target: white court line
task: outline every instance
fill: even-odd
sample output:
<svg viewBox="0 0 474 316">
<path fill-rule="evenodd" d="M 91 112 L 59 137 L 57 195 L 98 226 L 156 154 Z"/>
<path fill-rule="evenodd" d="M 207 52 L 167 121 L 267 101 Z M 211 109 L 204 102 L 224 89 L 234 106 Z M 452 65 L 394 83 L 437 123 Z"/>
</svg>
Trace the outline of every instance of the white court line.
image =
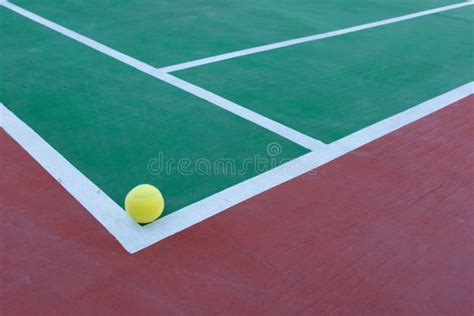
<svg viewBox="0 0 474 316">
<path fill-rule="evenodd" d="M 134 251 L 135 236 L 139 235 L 141 230 L 141 226 L 137 224 L 127 216 L 123 209 L 119 206 L 98 187 L 84 175 L 26 124 L 17 117 L 0 102 L 0 126 L 18 143 L 46 170 L 108 230 L 112 235 L 116 237 L 123 246 L 130 252 Z"/>
<path fill-rule="evenodd" d="M 437 8 L 419 12 L 397 17 L 347 28 L 329 32 L 307 36 L 270 44 L 232 52 L 205 58 L 164 67 L 157 69 L 161 72 L 167 73 L 186 69 L 212 63 L 240 57 L 276 49 L 329 38 L 351 33 L 391 24 L 438 13 L 455 9 L 474 4 L 474 0 L 460 3 Z"/>
<path fill-rule="evenodd" d="M 393 23 L 463 7 L 474 3 L 470 1 L 429 10 L 344 29 L 305 37 L 225 54 L 158 69 L 152 66 L 100 43 L 31 12 L 7 1 L 0 2 L 1 5 L 25 17 L 105 54 L 141 71 L 209 102 L 260 126 L 311 150 L 320 150 L 326 145 L 320 141 L 277 122 L 239 105 L 200 87 L 168 74 L 170 72 L 228 59 L 279 48 L 346 34 Z"/>
<path fill-rule="evenodd" d="M 122 209 L 38 135 L 4 106 L 0 104 L 0 115 L 3 119 L 1 124 L 7 133 L 14 139 L 35 159 L 103 225 L 123 246 L 129 253 L 134 253 L 223 211 L 254 196 L 314 169 L 368 143 L 445 107 L 469 95 L 474 93 L 474 81 L 444 94 L 415 106 L 405 111 L 358 131 L 331 144 L 318 151 L 314 151 L 291 161 L 267 172 L 254 177 L 177 211 L 149 225 L 142 227 L 131 220 Z"/>
<path fill-rule="evenodd" d="M 232 102 L 214 94 L 202 88 L 168 74 L 158 71 L 158 69 L 152 66 L 91 39 L 37 15 L 16 5 L 7 1 L 0 4 L 5 7 L 27 18 L 51 29 L 106 55 L 122 62 L 138 70 L 174 86 L 209 102 L 264 128 L 292 141 L 293 142 L 311 150 L 318 150 L 325 146 L 322 142 L 297 131 Z"/>
<path fill-rule="evenodd" d="M 360 147 L 424 117 L 474 93 L 474 81 L 444 94 L 422 103 L 400 113 L 372 125 L 332 143 L 323 149 L 306 154 L 274 169 L 238 184 L 173 213 L 151 224 L 144 227 L 147 236 L 142 239 L 137 247 L 144 248 L 171 235 L 187 228 L 263 192 L 310 171 Z"/>
<path fill-rule="evenodd" d="M 51 174 L 68 191 L 131 253 L 138 251 L 245 200 L 328 162 L 346 153 L 405 125 L 442 108 L 472 93 L 474 84 L 470 83 L 353 134 L 329 145 L 322 145 L 316 139 L 312 146 L 314 151 L 270 171 L 243 182 L 175 212 L 149 225 L 142 227 L 130 220 L 123 210 L 87 178 L 24 123 L 2 105 L 0 111 L 1 123 L 5 130 Z M 137 69 L 207 100 L 212 99 L 220 104 L 216 105 L 233 109 L 237 106 L 239 111 L 244 110 L 240 115 L 246 115 L 246 109 L 205 90 L 167 74 L 158 72 L 156 68 L 142 62 L 56 24 L 10 3 L 6 2 L 0 4 L 30 19 L 48 27 Z M 295 135 L 289 135 L 288 139 L 298 142 L 292 139 Z M 294 131 L 298 137 L 300 133 Z M 300 142 L 305 143 L 305 138 Z"/>
<path fill-rule="evenodd" d="M 259 114 L 239 105 L 213 93 L 193 84 L 178 78 L 169 74 L 164 73 L 160 75 L 160 79 L 194 95 L 197 95 L 201 98 L 239 116 L 257 124 L 262 127 L 274 132 L 279 135 L 293 141 L 298 144 L 311 150 L 320 150 L 326 146 L 325 144 L 320 141 L 308 136 Z"/>
</svg>

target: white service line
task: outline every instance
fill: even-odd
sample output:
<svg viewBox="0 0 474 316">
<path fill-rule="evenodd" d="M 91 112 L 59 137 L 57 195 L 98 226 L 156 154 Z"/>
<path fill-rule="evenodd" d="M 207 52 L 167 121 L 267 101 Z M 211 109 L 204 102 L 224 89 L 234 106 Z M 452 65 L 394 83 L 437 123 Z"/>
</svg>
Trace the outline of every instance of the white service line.
<svg viewBox="0 0 474 316">
<path fill-rule="evenodd" d="M 226 99 L 202 88 L 193 84 L 168 74 L 159 74 L 160 79 L 183 90 L 188 92 L 239 116 L 290 140 L 302 146 L 312 150 L 322 150 L 326 145 L 320 141 L 310 137 L 286 126 L 250 110 Z"/>
<path fill-rule="evenodd" d="M 331 144 L 318 151 L 314 151 L 264 173 L 256 176 L 179 210 L 146 226 L 142 227 L 131 220 L 122 209 L 86 177 L 30 128 L 0 103 L 0 116 L 3 120 L 1 124 L 7 133 L 14 139 L 35 159 L 103 225 L 123 246 L 129 253 L 134 253 L 223 211 L 254 196 L 314 169 L 368 143 L 445 107 L 457 101 L 474 93 L 474 81 L 444 94 L 415 106 L 405 111 L 358 131 Z"/>
<path fill-rule="evenodd" d="M 72 39 L 126 64 L 138 70 L 165 82 L 207 101 L 245 119 L 310 150 L 318 150 L 325 146 L 322 142 L 279 123 L 221 97 L 209 91 L 168 74 L 158 71 L 158 69 L 152 66 L 91 39 L 35 14 L 7 1 L 0 4 L 9 9 L 27 18 L 47 27 Z"/>
<path fill-rule="evenodd" d="M 276 49 L 329 38 L 369 29 L 395 23 L 417 18 L 463 7 L 473 5 L 474 1 L 470 0 L 470 1 L 460 3 L 437 8 L 419 12 L 397 17 L 347 28 L 303 37 L 265 45 L 237 51 L 214 56 L 164 67 L 157 69 L 161 72 L 167 73 L 186 69 L 217 62 L 240 57 Z"/>
</svg>

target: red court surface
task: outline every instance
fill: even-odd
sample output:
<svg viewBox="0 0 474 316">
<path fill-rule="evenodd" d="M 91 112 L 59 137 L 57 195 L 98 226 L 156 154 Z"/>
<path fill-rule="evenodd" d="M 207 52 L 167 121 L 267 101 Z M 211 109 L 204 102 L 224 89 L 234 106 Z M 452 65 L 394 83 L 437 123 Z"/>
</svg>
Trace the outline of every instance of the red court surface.
<svg viewBox="0 0 474 316">
<path fill-rule="evenodd" d="M 474 218 L 473 214 L 474 170 L 474 97 L 472 96 L 357 150 L 314 171 L 284 184 L 135 254 L 128 254 L 99 223 L 4 132 L 0 131 L 1 269 L 1 293 L 0 310 L 2 315 L 47 314 L 137 315 L 142 314 L 335 314 L 472 315 L 474 311 Z"/>
</svg>

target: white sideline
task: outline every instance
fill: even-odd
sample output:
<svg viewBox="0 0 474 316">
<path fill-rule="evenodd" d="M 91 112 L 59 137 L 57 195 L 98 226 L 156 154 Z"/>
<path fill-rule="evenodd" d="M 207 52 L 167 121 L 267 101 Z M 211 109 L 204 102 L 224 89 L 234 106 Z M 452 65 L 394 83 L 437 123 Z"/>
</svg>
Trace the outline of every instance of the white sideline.
<svg viewBox="0 0 474 316">
<path fill-rule="evenodd" d="M 3 6 L 27 18 L 51 29 L 106 55 L 122 62 L 138 70 L 165 82 L 207 101 L 247 120 L 292 141 L 293 142 L 311 150 L 315 150 L 320 149 L 325 146 L 322 142 L 297 131 L 232 102 L 214 94 L 202 88 L 175 77 L 166 73 L 161 72 L 156 68 L 152 66 L 82 35 L 35 14 L 12 3 L 6 1 L 0 4 Z"/>
<path fill-rule="evenodd" d="M 140 234 L 140 226 L 128 217 L 122 208 L 118 205 L 104 193 L 92 182 L 26 124 L 17 117 L 0 102 L 0 126 L 18 143 L 54 178 L 100 222 L 112 235 L 116 237 L 126 250 L 130 252 L 134 250 L 135 236 Z"/>
<path fill-rule="evenodd" d="M 149 225 L 142 227 L 131 220 L 122 209 L 37 134 L 4 106 L 0 103 L 0 125 L 69 192 L 116 238 L 128 252 L 134 253 L 223 211 L 254 196 L 316 168 L 372 141 L 443 108 L 469 95 L 474 93 L 474 82 L 471 82 L 363 129 L 328 145 L 320 150 L 309 153 L 267 172 L 254 177 L 177 211 Z"/>
<path fill-rule="evenodd" d="M 241 50 L 214 56 L 164 67 L 157 69 L 161 72 L 167 73 L 186 69 L 217 62 L 249 55 L 267 51 L 300 44 L 308 42 L 320 40 L 338 36 L 369 29 L 395 23 L 417 18 L 463 7 L 474 4 L 474 0 L 432 9 L 397 17 L 347 28 L 303 37 L 265 45 Z"/>
</svg>

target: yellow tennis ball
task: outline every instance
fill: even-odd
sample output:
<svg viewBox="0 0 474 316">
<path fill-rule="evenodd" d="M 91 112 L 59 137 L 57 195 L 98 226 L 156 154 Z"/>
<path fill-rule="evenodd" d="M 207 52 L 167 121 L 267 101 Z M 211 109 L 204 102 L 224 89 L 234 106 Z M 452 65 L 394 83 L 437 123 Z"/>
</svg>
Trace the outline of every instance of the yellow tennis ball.
<svg viewBox="0 0 474 316">
<path fill-rule="evenodd" d="M 164 207 L 164 200 L 160 191 L 154 186 L 147 184 L 141 184 L 132 189 L 127 195 L 125 199 L 125 209 L 129 216 L 139 223 L 144 224 L 149 223 L 157 219 L 162 214 Z"/>
</svg>

